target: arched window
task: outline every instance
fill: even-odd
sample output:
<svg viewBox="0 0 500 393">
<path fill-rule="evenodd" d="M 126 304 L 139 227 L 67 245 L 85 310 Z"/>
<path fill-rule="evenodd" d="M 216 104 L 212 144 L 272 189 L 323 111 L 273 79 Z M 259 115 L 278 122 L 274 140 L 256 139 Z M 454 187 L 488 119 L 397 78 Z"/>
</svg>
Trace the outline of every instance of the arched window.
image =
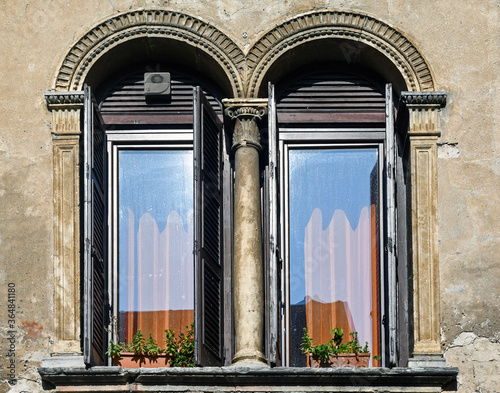
<svg viewBox="0 0 500 393">
<path fill-rule="evenodd" d="M 223 195 L 223 164 L 228 158 L 221 119 L 222 109 L 217 90 L 197 78 L 171 67 L 157 65 L 153 68 L 146 65 L 129 70 L 96 91 L 97 100 L 93 98 L 90 88 L 85 89 L 84 183 L 85 281 L 86 304 L 84 350 L 87 363 L 106 364 L 105 350 L 110 340 L 129 343 L 140 329 L 146 339 L 150 335 L 159 343 L 163 343 L 166 329 L 174 330 L 178 334 L 194 322 L 197 335 L 196 362 L 200 364 L 220 364 L 223 357 L 223 244 L 222 229 L 224 216 Z"/>
<path fill-rule="evenodd" d="M 333 327 L 344 330 L 344 342 L 349 341 L 349 333 L 355 331 L 362 346 L 367 344 L 373 360 L 369 363 L 374 366 L 395 364 L 396 317 L 397 313 L 396 294 L 396 220 L 405 220 L 405 190 L 400 191 L 399 201 L 401 212 L 398 216 L 395 188 L 395 177 L 403 178 L 402 164 L 404 152 L 395 153 L 394 110 L 391 85 L 367 72 L 333 64 L 313 71 L 299 73 L 276 86 L 275 132 L 271 121 L 270 134 L 276 132 L 276 139 L 269 138 L 271 155 L 275 155 L 278 170 L 276 176 L 270 176 L 271 181 L 277 180 L 276 190 L 279 195 L 274 213 L 279 219 L 276 236 L 282 262 L 278 268 L 278 278 L 281 282 L 283 307 L 280 319 L 283 329 L 280 339 L 284 365 L 306 366 L 309 359 L 300 351 L 305 328 L 316 344 L 330 341 Z M 399 237 L 406 239 L 405 225 L 401 225 Z M 406 264 L 406 251 L 400 250 L 401 263 Z M 405 240 L 400 239 L 400 248 L 406 248 Z"/>
</svg>

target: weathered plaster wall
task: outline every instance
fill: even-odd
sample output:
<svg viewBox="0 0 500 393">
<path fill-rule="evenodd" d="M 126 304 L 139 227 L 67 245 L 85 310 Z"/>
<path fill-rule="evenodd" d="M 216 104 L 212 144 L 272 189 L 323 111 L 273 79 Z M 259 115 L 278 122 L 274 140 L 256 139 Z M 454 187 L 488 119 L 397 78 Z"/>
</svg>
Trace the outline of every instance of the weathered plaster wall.
<svg viewBox="0 0 500 393">
<path fill-rule="evenodd" d="M 35 391 L 38 384 L 30 382 L 38 379 L 37 366 L 50 349 L 52 315 L 52 288 L 51 271 L 52 249 L 52 149 L 48 124 L 50 117 L 45 108 L 43 93 L 50 84 L 53 72 L 45 73 L 43 69 L 53 68 L 55 63 L 47 51 L 49 43 L 43 35 L 50 30 L 50 20 L 39 32 L 40 15 L 36 8 L 20 2 L 2 2 L 0 4 L 0 13 L 3 19 L 0 38 L 0 176 L 0 332 L 1 372 L 0 391 L 8 391 L 9 387 L 6 381 L 10 340 L 3 339 L 10 336 L 7 331 L 15 330 L 16 375 L 24 391 Z M 15 329 L 8 329 L 8 283 L 14 283 L 16 292 L 15 303 Z"/>
<path fill-rule="evenodd" d="M 351 10 L 367 13 L 392 25 L 413 41 L 432 66 L 439 89 L 448 91 L 448 106 L 442 110 L 439 158 L 439 220 L 442 341 L 448 364 L 460 367 L 459 392 L 495 392 L 499 385 L 500 319 L 498 311 L 500 304 L 500 225 L 498 220 L 500 201 L 499 125 L 500 103 L 500 2 L 496 0 L 405 1 L 401 0 L 257 0 L 253 1 L 207 0 L 0 0 L 0 137 L 0 342 L 1 391 L 9 391 L 6 376 L 8 342 L 7 309 L 8 283 L 16 283 L 16 374 L 18 383 L 12 391 L 37 391 L 39 384 L 36 368 L 51 349 L 53 299 L 52 276 L 52 153 L 50 129 L 51 117 L 45 106 L 43 92 L 52 86 L 58 66 L 73 43 L 94 25 L 118 13 L 145 7 L 163 7 L 191 14 L 211 23 L 233 38 L 243 48 L 247 48 L 267 31 L 288 18 L 303 12 L 328 8 Z"/>
</svg>

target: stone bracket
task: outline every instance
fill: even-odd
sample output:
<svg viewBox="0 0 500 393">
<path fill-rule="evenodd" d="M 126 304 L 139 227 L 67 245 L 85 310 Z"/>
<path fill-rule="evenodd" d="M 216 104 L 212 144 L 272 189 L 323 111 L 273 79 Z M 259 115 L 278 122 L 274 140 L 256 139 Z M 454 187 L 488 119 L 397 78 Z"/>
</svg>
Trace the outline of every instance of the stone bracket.
<svg viewBox="0 0 500 393">
<path fill-rule="evenodd" d="M 84 103 L 84 91 L 66 92 L 57 92 L 47 91 L 45 94 L 45 101 L 46 99 L 48 109 L 52 112 L 52 132 L 53 138 L 63 135 L 69 136 L 72 135 L 78 137 L 81 133 L 80 113 Z"/>
<path fill-rule="evenodd" d="M 416 136 L 420 135 L 425 136 L 440 136 L 440 132 L 438 128 L 437 115 L 438 111 L 446 105 L 447 93 L 443 91 L 436 92 L 401 92 L 401 102 L 409 109 L 410 123 L 410 127 L 407 133 L 411 136 Z"/>
</svg>

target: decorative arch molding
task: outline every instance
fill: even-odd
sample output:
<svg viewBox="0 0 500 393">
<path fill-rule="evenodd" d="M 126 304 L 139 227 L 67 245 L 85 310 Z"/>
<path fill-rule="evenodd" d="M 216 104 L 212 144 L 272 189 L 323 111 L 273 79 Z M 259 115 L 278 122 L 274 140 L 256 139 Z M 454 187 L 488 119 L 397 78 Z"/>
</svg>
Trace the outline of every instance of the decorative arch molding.
<svg viewBox="0 0 500 393">
<path fill-rule="evenodd" d="M 98 59 L 111 49 L 131 39 L 144 37 L 167 38 L 183 42 L 203 51 L 216 60 L 227 76 L 230 81 L 233 92 L 237 96 L 242 93 L 244 83 L 241 79 L 241 72 L 245 67 L 245 57 L 242 51 L 229 37 L 213 26 L 194 17 L 182 13 L 165 10 L 140 10 L 125 13 L 115 16 L 99 24 L 77 41 L 65 57 L 58 71 L 55 81 L 54 90 L 61 91 L 82 90 L 86 75 Z"/>
<path fill-rule="evenodd" d="M 229 80 L 235 97 L 253 97 L 257 95 L 266 73 L 279 57 L 288 51 L 303 44 L 323 39 L 334 38 L 354 41 L 374 48 L 392 62 L 405 80 L 408 90 L 413 91 L 435 91 L 435 83 L 430 67 L 413 43 L 397 30 L 385 23 L 365 14 L 345 11 L 317 11 L 297 16 L 272 29 L 257 41 L 246 54 L 233 40 L 212 25 L 192 16 L 173 11 L 156 9 L 133 11 L 114 16 L 94 27 L 74 44 L 65 57 L 57 73 L 54 85 L 54 91 L 81 90 L 86 77 L 93 65 L 107 52 L 123 43 L 136 38 L 166 38 L 183 42 L 204 52 L 216 61 Z"/>
<path fill-rule="evenodd" d="M 385 23 L 365 14 L 345 11 L 316 11 L 295 17 L 274 28 L 266 34 L 252 46 L 247 55 L 247 63 L 250 75 L 247 95 L 251 97 L 257 94 L 267 72 L 276 60 L 286 52 L 302 44 L 322 39 L 333 38 L 351 40 L 365 44 L 384 54 L 397 68 L 405 80 L 408 90 L 413 91 L 435 91 L 435 83 L 431 70 L 424 58 L 412 42 L 397 30 Z"/>
</svg>

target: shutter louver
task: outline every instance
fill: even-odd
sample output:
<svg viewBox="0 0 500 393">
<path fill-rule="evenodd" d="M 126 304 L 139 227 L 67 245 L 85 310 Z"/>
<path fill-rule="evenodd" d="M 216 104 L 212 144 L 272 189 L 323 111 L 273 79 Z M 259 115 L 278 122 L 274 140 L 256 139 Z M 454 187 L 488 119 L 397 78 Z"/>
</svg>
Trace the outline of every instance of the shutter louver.
<svg viewBox="0 0 500 393">
<path fill-rule="evenodd" d="M 89 87 L 85 85 L 84 126 L 84 233 L 85 237 L 84 246 L 84 293 L 85 297 L 84 320 L 84 360 L 88 365 L 103 364 L 105 357 L 104 353 L 107 344 L 105 327 L 107 323 L 106 316 L 107 303 L 106 294 L 106 275 L 107 265 L 105 261 L 106 249 L 105 237 L 106 233 L 106 216 L 104 171 L 105 167 L 105 137 L 103 124 L 94 98 Z"/>
<path fill-rule="evenodd" d="M 208 366 L 223 365 L 223 295 L 222 274 L 223 270 L 222 255 L 222 124 L 199 87 L 194 89 L 194 158 L 195 226 L 194 230 L 195 282 L 195 362 L 200 365 Z"/>
<path fill-rule="evenodd" d="M 193 124 L 193 87 L 201 83 L 191 77 L 177 72 L 169 71 L 171 75 L 171 98 L 164 101 L 152 102 L 147 99 L 144 93 L 144 68 L 118 80 L 108 92 L 100 105 L 100 112 L 106 124 L 110 124 L 124 126 L 133 124 L 134 126 L 142 125 Z M 210 104 L 220 113 L 222 109 L 221 104 L 205 89 L 206 97 Z"/>
<path fill-rule="evenodd" d="M 377 86 L 360 75 L 356 76 L 352 72 L 338 72 L 319 72 L 301 76 L 299 80 L 293 81 L 279 94 L 280 99 L 277 105 L 278 113 L 278 120 L 280 124 L 300 123 L 327 124 L 362 124 L 384 124 L 385 101 L 382 87 Z"/>
</svg>

